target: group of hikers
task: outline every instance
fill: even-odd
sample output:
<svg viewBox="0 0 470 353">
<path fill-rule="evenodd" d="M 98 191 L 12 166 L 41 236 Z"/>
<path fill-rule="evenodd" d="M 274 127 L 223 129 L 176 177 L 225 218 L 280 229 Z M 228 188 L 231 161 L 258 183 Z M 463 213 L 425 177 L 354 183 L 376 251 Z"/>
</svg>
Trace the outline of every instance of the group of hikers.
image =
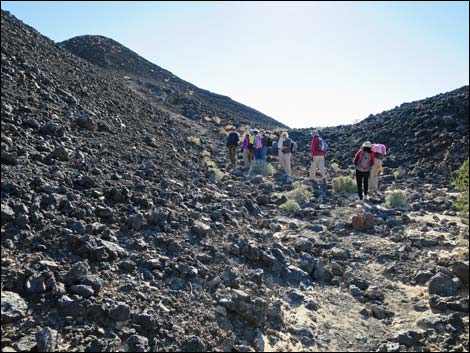
<svg viewBox="0 0 470 353">
<path fill-rule="evenodd" d="M 226 145 L 228 149 L 229 160 L 232 166 L 237 165 L 237 150 L 241 144 L 241 151 L 243 158 L 243 167 L 248 168 L 257 162 L 261 163 L 266 162 L 267 155 L 278 155 L 279 168 L 284 171 L 287 176 L 287 181 L 292 183 L 292 170 L 291 165 L 292 153 L 296 151 L 298 147 L 297 143 L 290 139 L 287 131 L 283 131 L 279 134 L 261 129 L 250 129 L 245 132 L 241 138 L 237 132 L 235 127 L 231 127 L 227 138 Z M 356 153 L 353 159 L 354 164 L 358 195 L 360 200 L 368 200 L 368 195 L 378 191 L 378 182 L 379 176 L 383 171 L 383 160 L 387 153 L 386 145 L 380 144 L 373 144 L 369 141 L 365 141 Z M 327 152 L 328 146 L 325 140 L 321 138 L 317 129 L 312 132 L 312 139 L 310 147 L 311 162 L 309 172 L 309 178 L 317 183 L 321 182 L 325 187 L 327 182 L 327 176 L 325 164 L 325 156 Z"/>
</svg>

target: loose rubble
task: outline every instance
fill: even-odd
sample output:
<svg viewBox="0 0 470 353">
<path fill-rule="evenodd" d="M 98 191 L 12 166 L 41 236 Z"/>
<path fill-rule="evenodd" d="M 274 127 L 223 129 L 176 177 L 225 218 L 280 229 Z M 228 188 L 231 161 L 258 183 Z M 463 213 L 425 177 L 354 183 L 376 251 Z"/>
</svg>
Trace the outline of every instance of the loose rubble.
<svg viewBox="0 0 470 353">
<path fill-rule="evenodd" d="M 367 203 L 356 203 L 357 195 L 339 195 L 307 179 L 301 150 L 294 162 L 294 178 L 306 185 L 312 195 L 295 214 L 284 213 L 278 206 L 285 201 L 283 194 L 293 188 L 279 172 L 271 177 L 253 176 L 227 166 L 223 139 L 218 131 L 221 125 L 250 122 L 273 128 L 282 125 L 258 112 L 199 93 L 194 99 L 185 99 L 186 83 L 105 37 L 84 37 L 57 45 L 2 10 L 2 178 L 1 182 L 2 300 L 2 351 L 299 351 L 459 351 L 468 350 L 468 228 L 461 223 L 451 205 L 456 195 L 443 182 L 448 167 L 434 168 L 436 154 L 426 148 L 408 151 L 419 156 L 416 169 L 411 168 L 406 155 L 393 154 L 401 148 L 388 140 L 386 123 L 373 138 L 393 147 L 380 183 L 381 194 Z M 452 152 L 444 160 L 450 169 L 469 155 L 449 141 L 468 145 L 468 112 L 468 87 L 382 113 L 394 124 L 404 118 L 404 138 L 419 131 L 410 143 L 435 136 L 434 127 L 440 121 L 446 126 L 436 137 Z M 344 167 L 349 161 L 339 155 L 364 138 L 361 132 L 383 121 L 376 115 L 357 125 L 324 130 L 335 160 Z M 410 209 L 391 209 L 384 204 L 384 192 L 399 188 L 409 192 Z M 221 181 L 213 180 L 200 155 L 206 150 L 225 176 Z M 309 145 L 304 131 L 297 131 L 298 141 L 301 147 Z M 200 136 L 200 145 L 185 139 L 189 134 Z M 436 183 L 427 183 L 436 172 L 441 176 Z M 127 68 L 115 63 L 130 62 Z M 335 173 L 350 173 L 346 168 Z M 277 170 L 276 159 L 270 161 Z"/>
</svg>

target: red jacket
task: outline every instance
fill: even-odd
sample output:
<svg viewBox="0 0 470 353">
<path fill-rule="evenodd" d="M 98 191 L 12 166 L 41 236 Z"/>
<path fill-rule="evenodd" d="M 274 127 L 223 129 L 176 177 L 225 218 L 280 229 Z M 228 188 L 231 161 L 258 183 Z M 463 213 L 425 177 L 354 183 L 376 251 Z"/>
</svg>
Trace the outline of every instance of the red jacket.
<svg viewBox="0 0 470 353">
<path fill-rule="evenodd" d="M 325 156 L 325 151 L 319 151 L 318 152 L 317 147 L 319 143 L 319 138 L 318 136 L 314 136 L 311 143 L 311 154 L 314 156 Z"/>
<path fill-rule="evenodd" d="M 362 150 L 359 150 L 355 155 L 353 162 L 354 165 L 358 165 L 356 164 L 359 163 L 359 160 L 363 152 Z M 373 166 L 375 163 L 375 156 L 373 152 L 371 152 L 370 166 Z"/>
</svg>

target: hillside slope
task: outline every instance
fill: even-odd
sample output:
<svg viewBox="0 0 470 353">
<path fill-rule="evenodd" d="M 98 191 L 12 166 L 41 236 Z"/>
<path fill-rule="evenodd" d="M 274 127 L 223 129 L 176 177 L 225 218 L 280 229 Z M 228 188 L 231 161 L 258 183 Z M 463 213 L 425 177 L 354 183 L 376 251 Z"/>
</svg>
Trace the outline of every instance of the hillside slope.
<svg viewBox="0 0 470 353">
<path fill-rule="evenodd" d="M 268 128 L 279 127 L 286 127 L 283 124 L 249 107 L 234 101 L 228 97 L 216 94 L 199 88 L 179 78 L 168 71 L 150 62 L 112 39 L 101 36 L 86 35 L 72 38 L 61 43 L 65 48 L 80 57 L 98 66 L 128 77 L 129 83 L 134 83 L 140 91 L 144 92 L 162 104 L 188 117 L 195 119 L 200 119 L 206 116 L 211 118 L 216 117 L 221 118 L 223 123 L 248 124 L 255 126 Z"/>
<path fill-rule="evenodd" d="M 404 103 L 394 109 L 378 114 L 372 115 L 360 122 L 355 124 L 324 128 L 321 133 L 322 137 L 326 139 L 329 144 L 328 161 L 337 163 L 344 168 L 351 165 L 355 153 L 364 141 L 368 140 L 374 143 L 383 143 L 389 148 L 389 154 L 383 165 L 393 168 L 402 167 L 406 177 L 441 185 L 450 185 L 450 179 L 452 172 L 459 168 L 469 154 L 469 87 L 465 86 L 455 90 L 414 102 Z M 298 129 L 291 133 L 292 137 L 300 142 L 307 151 L 311 139 L 310 133 L 312 129 Z"/>
</svg>

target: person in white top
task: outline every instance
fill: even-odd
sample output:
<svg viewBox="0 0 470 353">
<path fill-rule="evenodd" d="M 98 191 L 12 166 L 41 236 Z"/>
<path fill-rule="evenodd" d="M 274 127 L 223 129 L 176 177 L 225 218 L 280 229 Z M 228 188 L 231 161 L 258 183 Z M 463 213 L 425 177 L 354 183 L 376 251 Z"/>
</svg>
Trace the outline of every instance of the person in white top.
<svg viewBox="0 0 470 353">
<path fill-rule="evenodd" d="M 291 168 L 292 146 L 292 141 L 290 140 L 286 131 L 283 131 L 279 140 L 277 144 L 278 148 L 279 166 L 281 168 L 284 170 L 288 178 L 288 181 L 291 180 L 292 174 Z"/>
</svg>

